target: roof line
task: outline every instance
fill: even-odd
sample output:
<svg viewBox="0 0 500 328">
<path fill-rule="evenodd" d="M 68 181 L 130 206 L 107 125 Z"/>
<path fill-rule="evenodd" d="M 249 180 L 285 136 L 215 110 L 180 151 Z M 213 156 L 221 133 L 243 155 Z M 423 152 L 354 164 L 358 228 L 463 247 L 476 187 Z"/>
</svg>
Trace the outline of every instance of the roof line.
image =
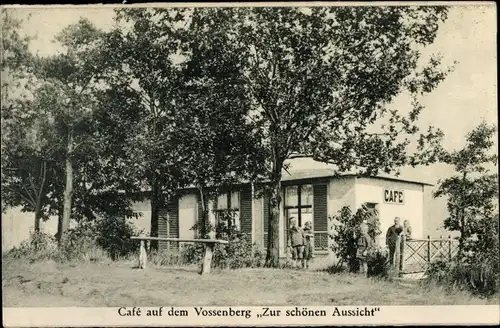
<svg viewBox="0 0 500 328">
<path fill-rule="evenodd" d="M 351 174 L 346 174 L 342 176 L 352 176 L 362 178 L 371 178 L 387 180 L 393 181 L 404 182 L 410 183 L 423 185 L 434 186 L 434 184 L 430 184 L 430 183 L 412 180 L 399 178 L 393 177 L 373 176 L 366 176 L 358 175 L 350 173 Z"/>
<path fill-rule="evenodd" d="M 373 176 L 368 176 L 358 175 L 351 173 L 346 173 L 337 175 L 333 174 L 312 177 L 308 178 L 308 177 L 298 179 L 294 179 L 286 180 L 286 182 L 297 180 L 318 179 L 326 178 L 345 177 L 371 178 L 378 179 L 393 181 L 410 183 L 415 184 L 431 186 L 435 185 L 430 183 L 412 180 L 393 177 Z M 196 186 L 186 186 L 177 190 L 183 190 L 196 189 Z M 242 182 L 236 183 L 233 185 L 241 185 L 250 184 L 252 181 L 246 181 Z M 266 180 L 264 181 L 259 181 L 258 183 L 266 183 L 270 182 Z M 140 192 L 148 192 L 151 190 L 147 189 Z"/>
</svg>

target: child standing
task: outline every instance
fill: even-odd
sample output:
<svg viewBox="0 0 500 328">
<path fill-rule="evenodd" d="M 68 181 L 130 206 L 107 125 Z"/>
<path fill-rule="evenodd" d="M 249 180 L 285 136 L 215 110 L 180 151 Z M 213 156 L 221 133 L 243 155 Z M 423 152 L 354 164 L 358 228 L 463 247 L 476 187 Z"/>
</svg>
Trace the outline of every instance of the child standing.
<svg viewBox="0 0 500 328">
<path fill-rule="evenodd" d="M 304 226 L 304 235 L 305 239 L 304 246 L 304 257 L 305 267 L 309 269 L 309 262 L 312 258 L 313 250 L 313 241 L 314 235 L 313 233 L 311 221 L 307 221 Z"/>
<path fill-rule="evenodd" d="M 356 258 L 358 259 L 360 267 L 360 273 L 366 275 L 368 274 L 368 265 L 367 261 L 368 253 L 373 244 L 371 238 L 368 234 L 368 225 L 364 223 L 360 228 L 360 235 L 357 240 L 357 245 Z"/>
<path fill-rule="evenodd" d="M 287 246 L 291 248 L 292 258 L 294 263 L 294 267 L 299 267 L 299 262 L 301 262 L 304 267 L 303 257 L 304 247 L 304 231 L 298 226 L 296 217 L 290 217 L 290 227 L 288 237 L 288 241 Z"/>
</svg>

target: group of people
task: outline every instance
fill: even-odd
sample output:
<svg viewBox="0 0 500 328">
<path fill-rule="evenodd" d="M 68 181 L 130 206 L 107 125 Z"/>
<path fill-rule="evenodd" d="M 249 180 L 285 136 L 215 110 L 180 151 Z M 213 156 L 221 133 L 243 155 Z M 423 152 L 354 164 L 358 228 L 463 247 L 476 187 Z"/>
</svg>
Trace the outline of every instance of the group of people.
<svg viewBox="0 0 500 328">
<path fill-rule="evenodd" d="M 287 245 L 291 252 L 293 264 L 294 267 L 299 268 L 309 268 L 309 263 L 312 258 L 313 252 L 313 239 L 314 235 L 312 229 L 312 225 L 310 221 L 308 221 L 304 224 L 304 228 L 301 228 L 298 224 L 297 218 L 291 216 L 290 221 L 290 227 L 288 235 L 288 240 Z"/>
<path fill-rule="evenodd" d="M 407 240 L 412 239 L 412 229 L 409 221 L 406 219 L 401 227 L 399 216 L 394 219 L 394 224 L 388 228 L 386 235 L 386 244 L 389 250 L 389 261 L 390 265 L 394 264 L 395 251 L 398 238 L 403 237 Z M 362 223 L 360 229 L 360 233 L 357 239 L 357 243 L 356 258 L 358 259 L 360 268 L 360 273 L 364 274 L 368 273 L 368 251 L 373 248 L 374 242 L 368 232 L 368 224 Z M 404 243 L 401 243 L 401 254 L 403 254 Z M 402 258 L 400 264 L 400 268 L 402 268 Z"/>
<path fill-rule="evenodd" d="M 309 268 L 309 263 L 313 255 L 313 240 L 314 236 L 311 222 L 307 221 L 302 229 L 298 224 L 297 218 L 291 216 L 290 221 L 290 226 L 287 241 L 287 246 L 290 250 L 292 256 L 293 266 L 297 268 Z M 368 255 L 370 250 L 373 249 L 375 242 L 369 234 L 369 225 L 365 222 L 360 225 L 360 232 L 357 238 L 356 249 L 356 257 L 359 263 L 360 273 L 364 274 L 368 274 Z M 397 240 L 402 235 L 407 240 L 411 239 L 412 233 L 412 229 L 408 220 L 405 220 L 401 226 L 400 222 L 400 218 L 396 217 L 392 226 L 388 228 L 386 235 L 386 244 L 389 250 L 389 262 L 393 266 Z M 401 245 L 401 255 L 403 252 L 404 242 Z M 402 260 L 399 264 L 402 265 Z"/>
</svg>

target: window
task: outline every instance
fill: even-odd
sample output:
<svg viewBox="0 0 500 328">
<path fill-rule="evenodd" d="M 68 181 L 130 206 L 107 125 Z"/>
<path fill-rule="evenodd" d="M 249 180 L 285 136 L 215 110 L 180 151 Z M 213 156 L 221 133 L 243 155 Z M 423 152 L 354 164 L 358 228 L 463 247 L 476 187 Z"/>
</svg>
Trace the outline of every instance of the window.
<svg viewBox="0 0 500 328">
<path fill-rule="evenodd" d="M 300 185 L 290 186 L 286 187 L 285 192 L 285 210 L 287 218 L 287 224 L 289 227 L 289 217 L 296 217 L 298 221 L 298 225 L 303 228 L 305 222 L 309 221 L 313 222 L 313 215 L 312 211 L 313 201 L 313 186 L 309 184 L 304 185 Z"/>
<path fill-rule="evenodd" d="M 219 195 L 217 200 L 216 209 L 216 225 L 223 224 L 229 226 L 229 227 L 234 226 L 236 230 L 240 230 L 240 197 L 239 192 L 231 192 L 225 193 Z M 226 215 L 230 209 L 233 215 L 232 220 L 229 220 L 230 216 Z"/>
</svg>

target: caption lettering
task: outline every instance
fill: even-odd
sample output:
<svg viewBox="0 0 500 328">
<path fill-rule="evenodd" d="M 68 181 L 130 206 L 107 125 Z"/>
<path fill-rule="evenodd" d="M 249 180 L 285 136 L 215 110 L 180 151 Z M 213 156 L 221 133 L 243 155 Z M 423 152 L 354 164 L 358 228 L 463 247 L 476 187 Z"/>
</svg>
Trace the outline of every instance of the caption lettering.
<svg viewBox="0 0 500 328">
<path fill-rule="evenodd" d="M 375 316 L 376 313 L 381 311 L 379 307 L 368 307 L 342 308 L 334 307 L 330 310 L 315 310 L 304 307 L 300 308 L 296 307 L 288 309 L 280 308 L 263 307 L 256 311 L 248 309 L 234 309 L 230 307 L 225 309 L 217 308 L 192 307 L 192 312 L 184 309 L 175 309 L 174 307 L 142 310 L 140 307 L 120 307 L 117 312 L 121 316 L 157 316 L 180 317 L 187 317 L 191 316 L 202 317 L 242 317 L 246 319 L 254 318 L 273 317 L 278 317 L 282 316 L 289 317 L 324 317 L 329 316 L 346 317 Z"/>
</svg>

